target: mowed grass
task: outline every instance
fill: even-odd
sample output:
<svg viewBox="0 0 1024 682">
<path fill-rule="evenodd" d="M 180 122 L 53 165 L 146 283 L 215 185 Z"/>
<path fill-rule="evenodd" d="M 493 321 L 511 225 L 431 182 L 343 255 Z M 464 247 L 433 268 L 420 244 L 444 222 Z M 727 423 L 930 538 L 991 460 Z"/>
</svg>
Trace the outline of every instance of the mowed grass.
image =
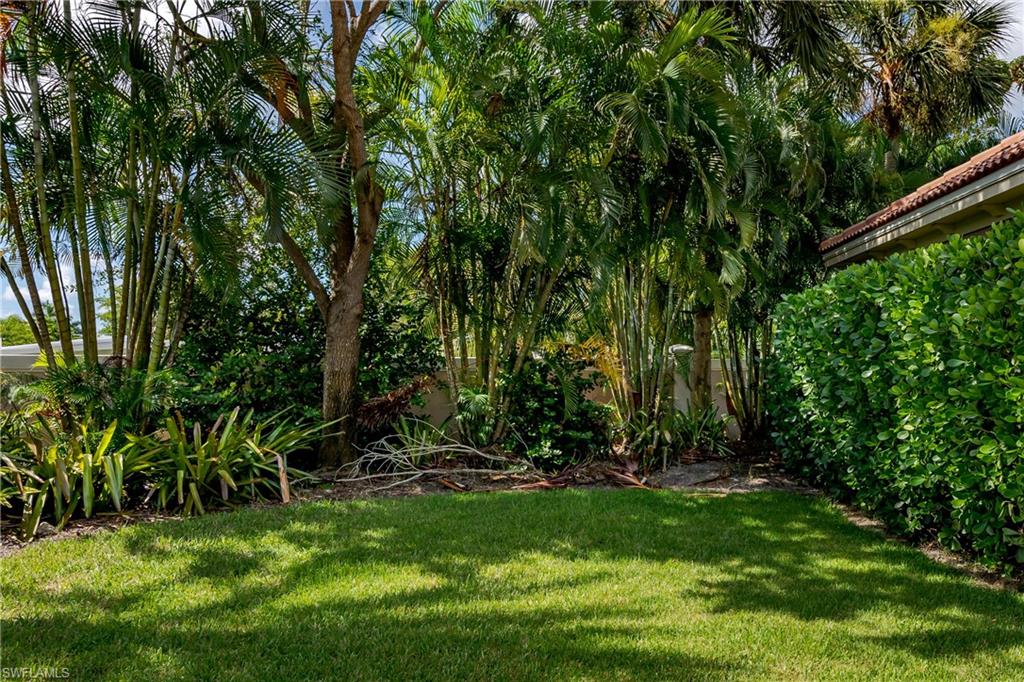
<svg viewBox="0 0 1024 682">
<path fill-rule="evenodd" d="M 316 503 L 136 526 L 103 536 L 38 544 L 2 561 L 2 666 L 67 668 L 75 680 L 566 679 L 1024 679 L 1024 596 L 981 587 L 916 552 L 849 524 L 824 500 L 780 493 L 710 497 L 666 491 L 571 491 L 441 496 L 352 503 Z"/>
</svg>

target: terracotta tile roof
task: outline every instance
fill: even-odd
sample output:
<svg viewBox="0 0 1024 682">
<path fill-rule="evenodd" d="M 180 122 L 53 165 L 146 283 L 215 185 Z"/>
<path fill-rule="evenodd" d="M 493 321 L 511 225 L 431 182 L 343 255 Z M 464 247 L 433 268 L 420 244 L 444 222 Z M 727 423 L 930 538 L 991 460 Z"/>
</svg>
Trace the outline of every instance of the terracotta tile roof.
<svg viewBox="0 0 1024 682">
<path fill-rule="evenodd" d="M 867 232 L 882 226 L 908 213 L 973 182 L 1014 162 L 1024 158 L 1024 132 L 1020 132 L 1005 139 L 994 146 L 976 155 L 966 162 L 948 171 L 941 176 L 923 185 L 913 192 L 881 209 L 836 235 L 819 243 L 819 252 L 826 252 Z"/>
</svg>

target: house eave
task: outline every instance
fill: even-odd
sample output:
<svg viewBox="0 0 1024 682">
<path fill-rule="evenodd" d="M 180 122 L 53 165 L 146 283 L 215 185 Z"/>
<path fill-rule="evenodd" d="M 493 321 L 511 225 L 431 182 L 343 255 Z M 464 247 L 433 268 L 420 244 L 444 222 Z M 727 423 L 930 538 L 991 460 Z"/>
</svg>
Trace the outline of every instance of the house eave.
<svg viewBox="0 0 1024 682">
<path fill-rule="evenodd" d="M 1021 159 L 891 221 L 862 234 L 825 252 L 822 257 L 826 267 L 834 267 L 874 258 L 882 258 L 894 252 L 907 250 L 946 239 L 952 234 L 968 234 L 982 230 L 1008 215 L 1008 209 L 1024 205 L 1024 159 Z"/>
</svg>

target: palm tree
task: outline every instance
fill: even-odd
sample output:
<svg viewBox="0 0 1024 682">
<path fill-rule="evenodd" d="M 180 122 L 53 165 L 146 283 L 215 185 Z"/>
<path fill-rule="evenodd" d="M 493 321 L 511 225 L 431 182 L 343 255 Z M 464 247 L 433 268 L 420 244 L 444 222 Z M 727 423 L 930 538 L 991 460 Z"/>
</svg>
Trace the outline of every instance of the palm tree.
<svg viewBox="0 0 1024 682">
<path fill-rule="evenodd" d="M 4 272 L 12 291 L 15 295 L 24 318 L 28 321 L 38 344 L 50 368 L 56 367 L 56 362 L 48 326 L 38 322 L 44 319 L 44 310 L 34 272 L 34 262 L 29 250 L 29 245 L 22 222 L 21 209 L 8 158 L 8 120 L 0 126 L 0 181 L 5 199 L 5 221 L 10 230 L 7 241 L 13 241 L 19 267 L 19 273 L 29 292 L 30 304 L 25 302 L 13 271 L 4 259 Z M 8 95 L 4 70 L 0 64 L 0 102 L 5 112 L 12 113 L 11 101 Z M 8 20 L 0 29 L 0 34 L 5 38 L 13 27 L 13 20 Z"/>
<path fill-rule="evenodd" d="M 77 56 L 72 50 L 64 71 L 67 96 L 74 204 L 74 233 L 77 244 L 77 256 L 80 285 L 80 313 L 83 331 L 83 348 L 85 360 L 95 364 L 98 360 L 95 302 L 93 290 L 92 259 L 89 242 L 89 230 L 86 217 L 86 202 L 81 145 L 82 135 L 76 82 Z M 64 29 L 70 34 L 73 29 L 71 4 L 70 0 L 63 0 Z"/>
<path fill-rule="evenodd" d="M 36 192 L 36 205 L 39 226 L 38 235 L 40 249 L 45 270 L 50 284 L 57 321 L 57 329 L 65 361 L 74 363 L 75 355 L 72 345 L 71 327 L 66 305 L 62 295 L 64 289 L 58 266 L 51 228 L 50 212 L 47 203 L 47 177 L 43 146 L 43 113 L 40 90 L 40 74 L 44 58 L 40 37 L 47 7 L 43 2 L 33 4 L 26 16 L 27 26 L 25 62 L 30 98 L 30 120 L 33 155 L 33 180 Z"/>
<path fill-rule="evenodd" d="M 713 7 L 729 16 L 734 27 L 736 44 L 760 72 L 767 73 L 796 66 L 804 73 L 820 79 L 828 79 L 843 67 L 848 54 L 844 40 L 844 27 L 852 2 L 822 2 L 818 0 L 696 0 L 695 4 L 705 8 Z"/>
<path fill-rule="evenodd" d="M 526 5 L 520 9 L 481 7 L 483 11 L 463 18 L 450 13 L 421 69 L 415 94 L 389 136 L 390 153 L 405 158 L 399 184 L 413 207 L 410 218 L 423 237 L 418 249 L 424 284 L 435 301 L 435 312 L 459 424 L 467 438 L 491 443 L 505 437 L 513 387 L 541 341 L 570 314 L 573 300 L 568 294 L 583 253 L 604 234 L 618 201 L 599 163 L 606 127 L 595 126 L 584 88 L 588 83 L 569 48 L 579 37 L 587 12 L 581 7 Z M 468 427 L 462 407 L 485 405 L 489 422 Z M 478 401 L 456 400 L 472 391 Z M 471 351 L 477 359 L 474 368 L 467 362 Z"/>
<path fill-rule="evenodd" d="M 614 113 L 616 129 L 613 138 L 616 172 L 628 184 L 639 187 L 632 215 L 635 224 L 651 224 L 650 236 L 656 240 L 671 239 L 677 273 L 685 273 L 685 279 L 674 283 L 674 296 L 688 292 L 692 310 L 694 347 L 690 371 L 692 406 L 699 410 L 711 402 L 711 323 L 715 305 L 741 278 L 740 262 L 733 253 L 751 242 L 750 224 L 738 203 L 730 199 L 728 190 L 739 168 L 738 141 L 743 122 L 728 84 L 729 55 L 735 36 L 729 17 L 719 9 L 703 11 L 691 7 L 663 36 L 646 37 L 646 44 L 637 45 L 629 61 L 630 90 L 612 93 L 601 101 L 602 108 Z M 670 342 L 667 337 L 660 352 L 664 355 Z M 659 382 L 643 382 L 661 391 Z M 668 308 L 681 313 L 679 304 Z"/>
<path fill-rule="evenodd" d="M 846 197 L 864 189 L 858 182 L 857 173 L 871 170 L 854 167 L 848 148 L 849 126 L 829 95 L 811 85 L 816 81 L 795 64 L 780 67 L 767 74 L 753 61 L 741 59 L 734 63 L 732 73 L 738 99 L 747 119 L 742 142 L 743 168 L 748 168 L 744 202 L 757 229 L 751 245 L 735 253 L 745 273 L 740 291 L 732 290 L 714 330 L 726 390 L 743 438 L 753 441 L 764 436 L 763 361 L 770 353 L 772 337 L 771 315 L 781 296 L 812 284 L 822 270 L 817 246 L 834 218 L 821 209 L 827 197 L 839 206 Z"/>
<path fill-rule="evenodd" d="M 39 262 L 51 283 L 57 331 L 68 361 L 72 328 L 64 298 L 65 288 L 73 288 L 78 297 L 85 362 L 96 363 L 97 339 L 93 263 L 101 253 L 112 320 L 115 353 L 151 375 L 171 356 L 163 347 L 175 311 L 174 329 L 179 329 L 188 307 L 171 294 L 185 291 L 198 274 L 205 283 L 228 271 L 238 242 L 223 232 L 231 230 L 225 215 L 236 202 L 224 162 L 211 139 L 211 118 L 204 114 L 215 99 L 195 90 L 195 81 L 177 69 L 175 28 L 162 21 L 144 27 L 139 21 L 141 6 L 94 2 L 89 13 L 72 14 L 66 2 L 61 12 L 39 2 L 15 23 L 5 25 L 4 57 L 8 68 L 22 76 L 29 86 L 27 103 L 0 81 L 0 94 L 7 116 L 3 123 L 0 171 L 8 217 L 1 237 L 14 246 L 30 295 L 22 309 L 38 331 L 41 348 L 54 365 L 45 312 L 32 271 Z M 70 262 L 74 282 L 64 282 L 60 265 Z M 40 74 L 44 74 L 48 97 L 39 97 Z M 120 269 L 120 293 L 115 268 Z"/>
<path fill-rule="evenodd" d="M 860 84 L 861 109 L 868 120 L 884 134 L 890 144 L 884 159 L 887 172 L 896 172 L 902 135 L 909 128 L 928 135 L 942 133 L 1001 109 L 1010 85 L 1008 67 L 997 55 L 1007 37 L 1011 20 L 1008 6 L 1000 2 L 952 1 L 881 0 L 876 2 L 858 3 L 849 13 L 850 48 L 853 53 L 853 82 Z"/>
</svg>

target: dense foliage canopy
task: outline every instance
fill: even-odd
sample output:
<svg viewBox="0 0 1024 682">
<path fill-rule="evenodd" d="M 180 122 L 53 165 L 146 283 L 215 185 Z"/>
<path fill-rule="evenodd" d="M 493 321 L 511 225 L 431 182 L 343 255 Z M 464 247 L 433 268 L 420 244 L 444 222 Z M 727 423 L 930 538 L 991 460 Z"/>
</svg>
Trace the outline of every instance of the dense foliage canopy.
<svg viewBox="0 0 1024 682">
<path fill-rule="evenodd" d="M 36 340 L 49 377 L 34 388 L 7 391 L 6 399 L 56 433 L 57 452 L 11 448 L 8 470 L 39 467 L 52 495 L 72 506 L 73 492 L 54 463 L 80 471 L 94 439 L 116 421 L 114 444 L 139 443 L 169 418 L 212 432 L 238 406 L 259 425 L 285 409 L 322 426 L 317 465 L 337 469 L 406 413 L 427 385 L 444 395 L 451 418 L 433 426 L 471 448 L 507 450 L 549 468 L 612 454 L 643 468 L 696 447 L 724 448 L 723 426 L 712 400 L 711 367 L 721 365 L 730 412 L 748 441 L 766 435 L 763 360 L 772 353 L 773 309 L 783 296 L 823 280 L 816 244 L 1020 126 L 998 118 L 1016 72 L 999 57 L 1010 24 L 1004 4 L 972 0 L 849 2 L 632 2 L 538 3 L 503 0 L 314 3 L 283 0 L 102 0 L 25 2 L 0 1 L 0 216 L 0 266 L 21 321 L 3 320 L 4 342 Z M 13 486 L 25 508 L 44 507 L 43 492 Z M 689 404 L 677 404 L 673 386 L 683 377 L 691 389 Z M 13 419 L 13 442 L 40 442 Z"/>
</svg>

